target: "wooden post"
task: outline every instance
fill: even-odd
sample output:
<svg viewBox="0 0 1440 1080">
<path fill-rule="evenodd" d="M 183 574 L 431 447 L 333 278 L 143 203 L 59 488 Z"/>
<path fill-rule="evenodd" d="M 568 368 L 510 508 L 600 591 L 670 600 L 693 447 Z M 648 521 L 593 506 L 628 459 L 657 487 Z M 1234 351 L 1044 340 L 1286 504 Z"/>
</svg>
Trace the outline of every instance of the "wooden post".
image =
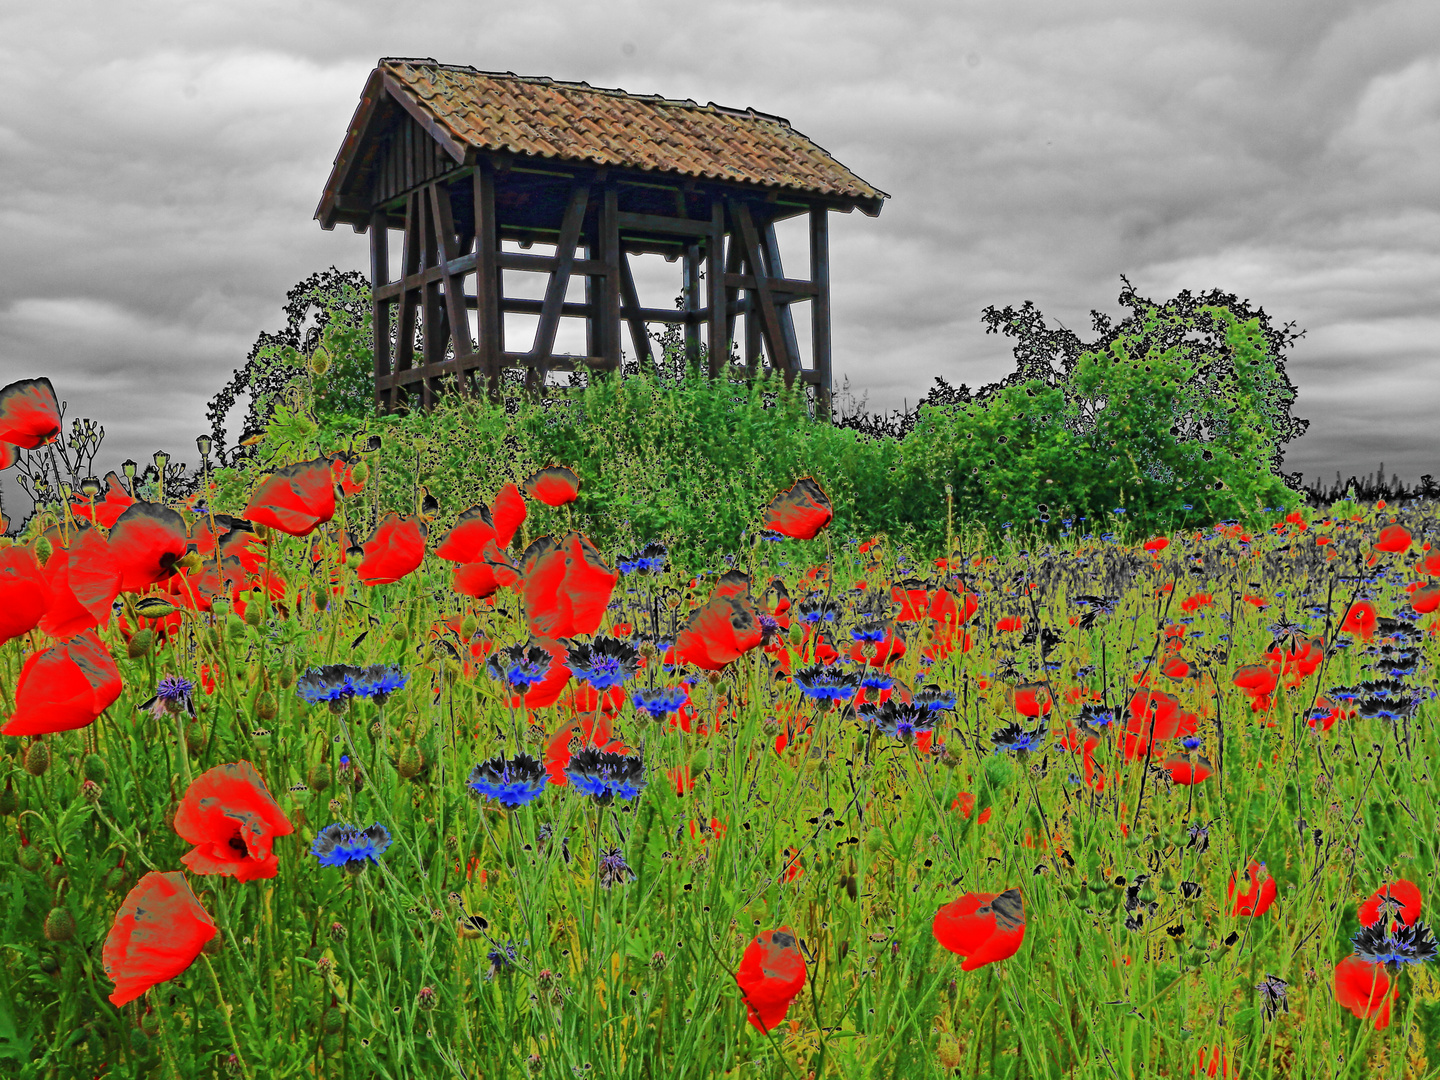
<svg viewBox="0 0 1440 1080">
<path fill-rule="evenodd" d="M 458 392 L 462 397 L 469 397 L 471 373 L 474 364 L 462 275 L 447 272 L 441 282 L 443 292 L 445 324 L 454 352 L 453 368 Z M 448 187 L 442 181 L 429 185 L 438 241 L 438 256 L 442 265 L 447 265 L 459 257 L 459 238 L 455 231 Z M 444 337 L 437 344 L 437 350 L 443 359 Z"/>
<path fill-rule="evenodd" d="M 500 377 L 504 343 L 504 327 L 501 306 L 502 282 L 498 264 L 499 244 L 495 211 L 493 167 L 488 159 L 477 160 L 473 180 L 474 213 L 476 225 L 476 295 L 478 348 L 492 403 L 498 404 L 500 400 Z"/>
<path fill-rule="evenodd" d="M 620 264 L 622 259 L 618 223 L 618 191 L 614 184 L 604 186 L 597 217 L 600 245 L 598 257 L 605 267 L 605 272 L 599 283 L 599 323 L 601 331 L 596 350 L 586 354 L 602 356 L 606 370 L 619 372 L 621 356 L 621 293 Z"/>
<path fill-rule="evenodd" d="M 697 242 L 687 245 L 683 258 L 684 284 L 683 288 L 684 308 L 686 319 L 684 326 L 684 345 L 687 367 L 698 366 L 699 360 L 700 336 L 699 332 L 700 288 L 700 273 L 699 268 L 700 246 Z"/>
<path fill-rule="evenodd" d="M 384 413 L 387 409 L 387 394 L 381 388 L 381 381 L 390 375 L 391 365 L 389 331 L 390 321 L 390 304 L 388 300 L 372 299 L 372 343 L 375 381 L 374 400 L 376 413 Z M 382 286 L 388 283 L 389 265 L 388 241 L 389 237 L 388 218 L 385 209 L 372 211 L 370 223 L 372 296 Z"/>
<path fill-rule="evenodd" d="M 412 192 L 407 199 L 407 204 L 401 276 L 402 284 L 394 369 L 392 379 L 396 380 L 391 388 L 390 407 L 392 411 L 403 404 L 408 405 L 411 394 L 407 386 L 402 387 L 398 381 L 401 374 L 410 370 L 413 365 L 417 307 L 417 290 L 411 286 L 411 279 L 419 272 L 421 257 L 420 214 L 421 201 L 417 193 Z"/>
<path fill-rule="evenodd" d="M 828 210 L 822 206 L 813 206 L 810 212 L 810 277 L 817 290 L 811 302 L 812 328 L 812 359 L 817 381 L 817 414 L 828 421 L 832 418 L 831 336 L 830 303 L 830 280 L 828 260 Z"/>
<path fill-rule="evenodd" d="M 439 377 L 435 373 L 437 367 L 443 362 L 446 332 L 443 323 L 445 316 L 440 281 L 426 281 L 422 286 L 424 299 L 423 312 L 423 357 L 424 373 L 421 381 L 422 407 L 427 413 L 434 405 L 439 395 Z M 426 189 L 420 191 L 424 246 L 422 269 L 432 269 L 440 264 L 439 226 L 433 207 L 433 200 L 426 197 Z M 435 185 L 426 185 L 432 192 Z"/>
<path fill-rule="evenodd" d="M 718 375 L 722 365 L 729 362 L 729 323 L 726 312 L 728 292 L 724 283 L 724 258 L 725 220 L 723 202 L 716 197 L 711 203 L 711 226 L 706 243 L 706 269 L 708 312 L 708 369 L 712 376 Z"/>
</svg>

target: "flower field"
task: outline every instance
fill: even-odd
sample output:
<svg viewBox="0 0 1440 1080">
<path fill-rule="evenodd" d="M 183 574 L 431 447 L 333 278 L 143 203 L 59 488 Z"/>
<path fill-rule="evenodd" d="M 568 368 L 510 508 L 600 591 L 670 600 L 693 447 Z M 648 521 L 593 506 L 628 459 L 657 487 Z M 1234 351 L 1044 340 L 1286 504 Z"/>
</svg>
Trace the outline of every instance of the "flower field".
<svg viewBox="0 0 1440 1080">
<path fill-rule="evenodd" d="M 1440 559 L 1433 505 L 1339 505 L 1159 536 L 1126 536 L 1123 518 L 1063 521 L 1058 542 L 1022 538 L 924 558 L 881 537 L 833 536 L 831 498 L 808 476 L 758 506 L 742 550 L 698 573 L 673 565 L 664 542 L 605 552 L 565 523 L 582 481 L 561 462 L 480 494 L 473 506 L 380 506 L 375 481 L 387 451 L 375 440 L 276 465 L 253 485 L 239 514 L 218 513 L 203 486 L 183 499 L 143 498 L 115 474 L 67 491 L 0 546 L 0 1075 L 51 1077 L 950 1077 L 1440 1077 L 1440 998 L 1430 917 L 1438 855 L 1434 674 Z M 28 379 L 0 390 L 0 467 L 45 448 L 62 430 L 49 381 Z"/>
</svg>

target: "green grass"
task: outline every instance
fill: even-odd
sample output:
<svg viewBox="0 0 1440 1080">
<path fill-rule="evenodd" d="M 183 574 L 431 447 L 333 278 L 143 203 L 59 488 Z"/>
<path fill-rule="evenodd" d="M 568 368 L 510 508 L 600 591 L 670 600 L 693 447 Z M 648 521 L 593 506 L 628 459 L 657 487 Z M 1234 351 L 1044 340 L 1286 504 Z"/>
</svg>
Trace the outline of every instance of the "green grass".
<svg viewBox="0 0 1440 1080">
<path fill-rule="evenodd" d="M 38 778 L 21 768 L 29 740 L 5 740 L 0 786 L 12 791 L 0 847 L 0 1074 L 45 1077 L 698 1077 L 1189 1077 L 1202 1047 L 1220 1046 L 1240 1077 L 1391 1077 L 1440 1075 L 1440 1001 L 1426 965 L 1401 973 L 1390 1027 L 1380 1032 L 1334 1003 L 1332 972 L 1358 926 L 1355 906 L 1387 881 L 1407 877 L 1432 899 L 1437 850 L 1434 701 L 1403 723 L 1349 717 L 1321 735 L 1304 724 L 1317 695 L 1373 676 L 1365 644 L 1336 634 L 1381 514 L 1293 535 L 1175 541 L 1158 558 L 1070 533 L 1047 550 L 1017 539 L 963 573 L 981 603 L 969 626 L 974 645 L 920 670 L 928 627 L 902 623 L 908 650 L 892 671 L 904 684 L 939 683 L 960 699 L 938 731 L 948 760 L 878 734 L 862 719 L 817 709 L 756 650 L 692 691 L 700 715 L 719 718 L 703 736 L 621 710 L 614 731 L 645 758 L 648 786 L 636 801 L 604 808 L 553 784 L 533 806 L 509 813 L 470 797 L 463 782 L 473 764 L 500 751 L 537 753 L 569 716 L 557 706 L 518 716 L 478 662 L 468 670 L 431 643 L 459 615 L 502 648 L 527 638 L 515 595 L 478 605 L 448 591 L 449 567 L 434 558 L 398 584 L 366 589 L 341 570 L 343 592 L 318 611 L 309 540 L 280 539 L 272 555 L 288 594 L 257 620 L 189 614 L 173 642 L 131 658 L 113 620 L 102 636 L 117 655 L 126 691 L 92 728 L 44 737 L 52 762 Z M 190 875 L 197 896 L 221 929 L 221 949 L 128 1007 L 111 1007 L 99 952 L 120 901 L 148 867 L 174 871 L 188 846 L 168 825 L 189 775 L 241 758 L 253 762 L 297 829 L 277 842 L 279 875 L 263 882 Z M 1191 789 L 1123 760 L 1112 740 L 1095 753 L 1110 779 L 1102 792 L 1070 779 L 1082 765 L 1059 741 L 1079 710 L 1065 692 L 1078 687 L 1121 709 L 1145 673 L 1196 713 L 1215 775 Z M 1028 932 L 1015 957 L 966 974 L 930 933 L 935 910 L 967 890 L 993 892 L 1022 888 Z M 810 959 L 808 984 L 769 1038 L 749 1026 L 732 974 L 750 937 L 783 924 L 795 928 Z M 1326 664 L 1258 715 L 1229 679 L 1238 665 L 1261 661 L 1279 615 L 1327 634 Z M 332 663 L 399 663 L 411 681 L 382 708 L 357 701 L 343 717 L 299 699 L 293 681 L 309 667 Z M 1046 749 L 1012 765 L 992 753 L 989 734 L 1012 718 L 1004 685 L 1049 679 L 1057 699 Z M 890 542 L 863 556 L 837 534 L 829 561 L 832 599 L 927 573 Z M 357 875 L 318 866 L 309 844 L 328 822 L 384 823 L 395 839 L 380 863 Z M 188 734 L 137 709 L 167 672 L 199 682 L 202 666 L 219 677 Z M 777 573 L 799 602 L 807 568 L 826 558 L 824 540 L 742 550 L 756 593 Z M 1232 916 L 1225 887 L 1251 857 L 1263 860 L 1280 885 L 1277 905 L 1259 919 Z M 1175 681 L 1157 674 L 1164 630 L 1199 591 L 1216 601 L 1194 613 L 1184 653 L 1199 677 Z M 618 587 L 653 592 L 675 616 L 704 600 L 717 567 L 690 589 L 688 573 Z M 1035 646 L 993 629 L 1008 614 L 1060 634 L 1045 668 Z M 33 634 L 0 648 L 7 712 L 24 657 L 45 643 Z M 1269 974 L 1287 981 L 1289 1011 L 1263 1019 L 1255 986 Z M 635 878 L 602 889 L 597 856 L 620 846 Z M 1119 595 L 1117 609 L 1082 631 L 1076 595 Z M 1153 914 L 1127 930 L 1126 888 L 1140 873 Z M 41 929 L 54 905 L 74 914 L 74 937 L 50 942 Z M 1404 611 L 1407 593 L 1389 581 L 1371 586 L 1381 615 Z M 1423 633 L 1413 686 L 1433 684 L 1436 640 Z M 97 802 L 80 792 L 89 753 L 104 762 Z M 424 770 L 407 780 L 395 766 L 408 745 L 420 747 Z M 792 716 L 812 725 L 778 754 L 775 737 Z M 1405 510 L 1418 545 L 1434 507 Z M 461 910 L 488 922 L 479 938 L 458 933 Z M 696 785 L 679 796 L 666 772 L 689 766 Z M 492 974 L 491 950 L 514 943 L 517 960 Z M 976 815 L 949 809 L 961 791 L 978 795 Z M 785 882 L 786 848 L 799 849 L 802 874 Z M 1208 851 L 1191 844 L 1190 826 L 1208 824 Z M 692 833 L 691 823 L 714 819 L 725 831 Z M 44 858 L 21 857 L 21 831 Z M 1313 542 L 1332 535 L 1333 563 Z"/>
</svg>

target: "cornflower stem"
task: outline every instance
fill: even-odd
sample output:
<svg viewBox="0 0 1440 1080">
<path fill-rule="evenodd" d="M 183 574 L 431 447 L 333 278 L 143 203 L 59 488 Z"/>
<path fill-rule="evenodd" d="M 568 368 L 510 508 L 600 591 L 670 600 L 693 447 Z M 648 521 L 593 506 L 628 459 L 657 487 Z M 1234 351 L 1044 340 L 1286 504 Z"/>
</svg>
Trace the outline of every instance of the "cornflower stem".
<svg viewBox="0 0 1440 1080">
<path fill-rule="evenodd" d="M 230 1009 L 224 999 L 218 976 L 208 955 L 202 951 L 201 958 L 214 986 L 227 1033 L 229 1037 L 242 1074 L 247 1080 L 251 1080 L 252 1075 L 244 1059 L 230 1016 Z"/>
<path fill-rule="evenodd" d="M 181 774 L 188 789 L 192 779 L 187 747 L 184 721 L 185 711 L 173 712 L 174 721 L 179 743 L 179 755 L 181 766 Z"/>
</svg>

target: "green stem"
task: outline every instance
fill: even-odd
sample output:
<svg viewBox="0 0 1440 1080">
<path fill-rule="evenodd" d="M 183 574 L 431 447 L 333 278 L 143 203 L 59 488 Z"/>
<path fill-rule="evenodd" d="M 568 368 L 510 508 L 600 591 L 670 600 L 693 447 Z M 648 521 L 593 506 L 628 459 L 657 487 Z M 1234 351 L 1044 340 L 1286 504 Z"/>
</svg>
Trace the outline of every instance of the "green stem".
<svg viewBox="0 0 1440 1080">
<path fill-rule="evenodd" d="M 219 980 L 208 955 L 202 952 L 201 958 L 215 988 L 221 1014 L 242 1074 L 248 1080 L 252 1080 L 251 1073 L 243 1058 L 238 1040 L 230 1016 L 230 1010 L 224 999 Z"/>
</svg>

